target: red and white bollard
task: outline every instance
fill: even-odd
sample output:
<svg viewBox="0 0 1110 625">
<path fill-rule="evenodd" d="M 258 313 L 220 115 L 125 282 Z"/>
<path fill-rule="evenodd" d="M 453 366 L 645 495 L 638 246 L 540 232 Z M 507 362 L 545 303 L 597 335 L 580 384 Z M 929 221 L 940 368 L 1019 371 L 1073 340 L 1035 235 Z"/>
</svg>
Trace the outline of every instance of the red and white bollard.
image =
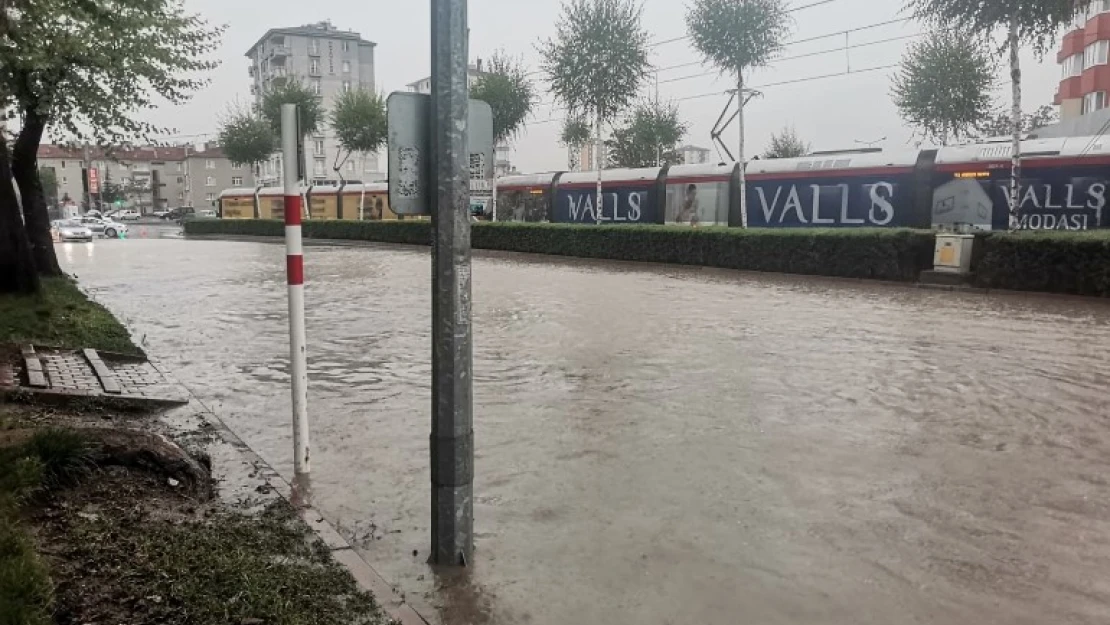
<svg viewBox="0 0 1110 625">
<path fill-rule="evenodd" d="M 307 407 L 307 388 L 308 384 L 306 342 L 303 252 L 302 237 L 302 201 L 300 193 L 297 109 L 296 105 L 286 104 L 282 106 L 282 136 L 284 199 L 284 209 L 290 337 L 290 364 L 292 392 L 294 459 L 294 484 L 306 483 L 310 470 L 309 435 Z"/>
</svg>

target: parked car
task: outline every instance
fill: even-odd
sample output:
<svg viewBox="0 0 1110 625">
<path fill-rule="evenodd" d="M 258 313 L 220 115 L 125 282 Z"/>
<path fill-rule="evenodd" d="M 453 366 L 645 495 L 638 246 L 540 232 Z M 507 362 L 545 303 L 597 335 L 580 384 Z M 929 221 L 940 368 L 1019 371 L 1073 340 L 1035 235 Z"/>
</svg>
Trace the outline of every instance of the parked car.
<svg viewBox="0 0 1110 625">
<path fill-rule="evenodd" d="M 52 228 L 56 231 L 61 242 L 91 242 L 94 237 L 93 231 L 78 220 L 57 220 L 52 223 Z"/>
<path fill-rule="evenodd" d="M 195 212 L 192 207 L 179 207 L 171 210 L 165 219 L 181 222 L 193 216 Z"/>
<path fill-rule="evenodd" d="M 140 211 L 132 208 L 133 209 L 124 209 L 116 212 L 115 214 L 111 215 L 112 218 L 119 221 L 132 221 L 140 219 L 142 215 Z"/>
<path fill-rule="evenodd" d="M 218 219 L 218 211 L 210 209 L 206 209 L 198 212 L 197 217 L 201 219 Z"/>
<path fill-rule="evenodd" d="M 128 226 L 122 223 L 107 219 L 86 216 L 80 218 L 80 223 L 96 234 L 100 234 L 106 238 L 113 239 L 118 238 L 128 232 Z"/>
<path fill-rule="evenodd" d="M 169 209 L 161 209 L 153 211 L 152 215 L 164 220 L 168 219 L 172 211 Z"/>
</svg>

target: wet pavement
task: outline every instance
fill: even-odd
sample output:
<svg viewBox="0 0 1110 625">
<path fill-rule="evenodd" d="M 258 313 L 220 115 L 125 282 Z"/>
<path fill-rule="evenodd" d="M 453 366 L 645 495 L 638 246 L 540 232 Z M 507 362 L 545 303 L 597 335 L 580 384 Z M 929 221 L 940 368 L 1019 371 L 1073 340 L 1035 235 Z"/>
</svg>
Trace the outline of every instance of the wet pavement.
<svg viewBox="0 0 1110 625">
<path fill-rule="evenodd" d="M 474 264 L 477 563 L 466 575 L 440 575 L 426 567 L 428 535 L 429 329 L 429 255 L 423 249 L 310 247 L 306 251 L 314 484 L 317 505 L 424 614 L 442 623 L 833 624 L 1025 624 L 1110 622 L 1110 305 L 1101 301 L 1006 294 L 957 294 L 866 283 L 492 254 L 479 255 Z M 283 247 L 277 245 L 210 241 L 136 240 L 75 247 L 62 264 L 135 329 L 144 344 L 255 450 L 287 476 L 291 471 Z"/>
</svg>

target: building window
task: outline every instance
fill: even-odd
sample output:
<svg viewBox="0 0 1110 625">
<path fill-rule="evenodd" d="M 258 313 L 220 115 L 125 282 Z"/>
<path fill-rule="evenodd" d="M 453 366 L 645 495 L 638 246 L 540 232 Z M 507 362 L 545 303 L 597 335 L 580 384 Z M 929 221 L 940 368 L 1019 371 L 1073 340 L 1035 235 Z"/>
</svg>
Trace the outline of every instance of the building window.
<svg viewBox="0 0 1110 625">
<path fill-rule="evenodd" d="M 179 173 L 183 171 L 183 163 L 179 162 L 175 162 L 176 171 Z"/>
<path fill-rule="evenodd" d="M 1110 40 L 1099 40 L 1087 46 L 1084 52 L 1084 69 L 1108 63 L 1108 53 L 1110 53 Z"/>
<path fill-rule="evenodd" d="M 1107 104 L 1107 96 L 1106 92 L 1099 91 L 1101 92 L 1093 92 L 1085 95 L 1083 99 L 1082 108 L 1082 114 L 1086 114 L 1106 108 Z"/>
<path fill-rule="evenodd" d="M 342 51 L 345 52 L 349 52 L 350 50 L 350 41 L 346 40 L 345 39 L 342 43 Z"/>
<path fill-rule="evenodd" d="M 210 176 L 209 175 L 206 179 L 206 186 L 211 187 L 212 187 L 216 186 L 216 182 L 214 177 Z"/>
<path fill-rule="evenodd" d="M 311 64 L 310 73 L 315 75 L 320 73 L 319 63 L 319 59 L 315 58 L 311 58 Z"/>
<path fill-rule="evenodd" d="M 1110 12 L 1110 0 L 1093 0 L 1083 15 L 1084 22 L 1102 13 Z"/>
<path fill-rule="evenodd" d="M 243 186 L 243 177 L 239 176 L 235 176 L 237 177 L 232 177 L 231 184 L 235 187 L 239 187 Z"/>
<path fill-rule="evenodd" d="M 62 178 L 62 182 L 63 184 L 67 184 L 68 182 L 68 177 L 63 176 Z"/>
<path fill-rule="evenodd" d="M 312 83 L 313 93 L 318 96 L 322 95 L 322 85 L 320 79 L 313 79 Z"/>
<path fill-rule="evenodd" d="M 346 74 L 350 73 L 351 69 L 350 62 L 346 60 L 342 62 L 342 72 Z"/>
<path fill-rule="evenodd" d="M 311 54 L 316 55 L 320 54 L 320 39 L 311 39 Z"/>
<path fill-rule="evenodd" d="M 345 80 L 342 85 L 344 93 L 350 92 L 351 90 L 351 81 L 347 80 Z"/>
<path fill-rule="evenodd" d="M 208 158 L 205 162 L 205 168 L 211 170 L 212 170 L 216 169 L 216 165 L 215 160 L 209 159 Z"/>
<path fill-rule="evenodd" d="M 356 164 L 354 161 L 350 161 L 346 164 L 346 168 L 348 172 L 352 172 L 356 171 Z"/>
<path fill-rule="evenodd" d="M 323 176 L 326 171 L 326 162 L 324 158 L 315 158 L 314 161 L 314 175 L 319 176 Z"/>
<path fill-rule="evenodd" d="M 205 197 L 207 202 L 210 204 L 214 203 L 216 199 L 216 194 L 214 193 L 207 193 Z"/>
<path fill-rule="evenodd" d="M 325 154 L 325 146 L 323 140 L 314 140 L 314 154 Z"/>
<path fill-rule="evenodd" d="M 61 161 L 61 168 L 63 168 L 63 170 L 66 166 L 66 161 L 62 160 L 64 161 Z"/>
<path fill-rule="evenodd" d="M 180 176 L 178 176 L 177 179 L 177 183 L 179 184 L 183 184 L 184 182 L 184 177 Z"/>
<path fill-rule="evenodd" d="M 1075 54 L 1065 60 L 1062 64 L 1062 73 L 1064 79 L 1081 76 L 1082 72 L 1083 72 L 1084 54 Z"/>
</svg>

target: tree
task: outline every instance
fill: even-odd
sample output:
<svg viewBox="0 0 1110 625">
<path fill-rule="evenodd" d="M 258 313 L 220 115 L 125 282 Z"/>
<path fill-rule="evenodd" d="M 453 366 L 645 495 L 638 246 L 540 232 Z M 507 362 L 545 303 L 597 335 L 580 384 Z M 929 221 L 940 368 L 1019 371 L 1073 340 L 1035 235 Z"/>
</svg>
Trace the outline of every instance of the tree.
<svg viewBox="0 0 1110 625">
<path fill-rule="evenodd" d="M 51 166 L 47 168 L 40 168 L 39 175 L 43 188 L 45 200 L 50 205 L 56 206 L 59 200 L 58 196 L 59 184 L 56 172 Z"/>
<path fill-rule="evenodd" d="M 739 139 L 740 185 L 740 198 L 743 226 L 747 228 L 747 216 L 744 108 L 747 98 L 744 88 L 744 72 L 750 69 L 767 66 L 783 49 L 792 24 L 784 0 L 694 0 L 686 18 L 688 29 L 695 48 L 702 54 L 707 62 L 716 66 L 723 73 L 735 77 L 737 88 Z"/>
<path fill-rule="evenodd" d="M 999 107 L 995 107 L 994 112 L 987 117 L 976 128 L 977 132 L 974 136 L 981 138 L 986 138 L 1002 136 L 1010 133 L 1012 126 L 1012 121 L 1010 113 L 1003 110 Z M 1020 130 L 1023 135 L 1058 121 L 1059 117 L 1055 107 L 1048 105 L 1043 105 L 1031 114 L 1023 114 Z"/>
<path fill-rule="evenodd" d="M 320 129 L 326 114 L 320 97 L 310 88 L 301 82 L 290 78 L 276 78 L 263 94 L 261 108 L 262 116 L 269 122 L 275 137 L 281 137 L 281 109 L 283 104 L 294 104 L 298 106 L 300 126 L 303 136 L 314 134 Z"/>
<path fill-rule="evenodd" d="M 0 293 L 10 293 L 31 294 L 40 291 L 40 282 L 27 232 L 19 211 L 19 202 L 12 183 L 0 184 Z M 12 180 L 7 140 L 3 133 L 0 133 L 0 180 L 7 181 Z"/>
<path fill-rule="evenodd" d="M 384 97 L 374 92 L 363 89 L 356 89 L 341 94 L 336 100 L 330 115 L 331 124 L 343 151 L 337 155 L 334 169 L 342 179 L 341 167 L 353 153 L 367 154 L 377 152 L 386 142 L 388 134 L 387 112 Z"/>
<path fill-rule="evenodd" d="M 769 159 L 786 158 L 795 158 L 805 156 L 809 154 L 811 150 L 811 146 L 800 138 L 793 127 L 785 127 L 779 133 L 772 135 L 770 145 L 764 153 L 763 158 Z"/>
<path fill-rule="evenodd" d="M 581 149 L 589 142 L 591 134 L 590 124 L 584 117 L 571 114 L 565 118 L 560 138 L 560 142 L 569 148 L 569 155 L 568 168 L 572 171 L 577 171 L 581 166 Z"/>
<path fill-rule="evenodd" d="M 163 130 L 136 118 L 138 113 L 155 105 L 155 95 L 171 103 L 181 103 L 208 81 L 196 75 L 213 69 L 218 64 L 206 58 L 216 47 L 222 28 L 209 28 L 201 18 L 185 13 L 180 0 L 121 0 L 91 3 L 86 0 L 25 0 L 5 9 L 5 45 L 0 46 L 0 92 L 10 94 L 23 124 L 12 149 L 11 168 L 23 200 L 23 214 L 38 271 L 45 274 L 61 274 L 51 239 L 49 217 L 37 161 L 38 149 L 47 127 L 73 140 L 118 143 L 132 139 L 144 139 Z"/>
<path fill-rule="evenodd" d="M 901 71 L 893 78 L 892 91 L 893 99 L 903 119 L 912 126 L 926 139 L 945 145 L 950 141 L 971 135 L 984 118 L 989 116 L 992 108 L 991 95 L 995 84 L 994 65 L 992 58 L 980 38 L 957 31 L 938 30 L 930 33 L 926 39 L 912 45 L 903 57 Z"/>
<path fill-rule="evenodd" d="M 642 25 L 642 7 L 633 0 L 566 0 L 556 27 L 558 37 L 543 42 L 538 48 L 543 58 L 542 66 L 553 94 L 572 115 L 582 115 L 594 118 L 597 162 L 596 221 L 600 224 L 602 213 L 602 195 L 603 127 L 631 103 L 648 74 L 648 34 Z"/>
<path fill-rule="evenodd" d="M 1020 190 L 1022 123 L 1020 46 L 1029 44 L 1040 57 L 1046 53 L 1061 28 L 1073 20 L 1077 12 L 1086 10 L 1093 0 L 929 0 L 907 0 L 907 5 L 919 19 L 944 27 L 959 27 L 972 34 L 991 37 L 1001 30 L 1006 33 L 1006 44 L 1000 49 L 1009 51 L 1012 97 L 1011 115 L 1012 155 L 1012 169 L 1010 189 L 1010 224 L 1012 229 L 1017 227 Z"/>
<path fill-rule="evenodd" d="M 225 154 L 234 165 L 249 165 L 257 178 L 259 174 L 259 165 L 267 160 L 277 149 L 277 139 L 269 121 L 263 118 L 248 107 L 237 105 L 233 105 L 222 119 L 218 137 Z"/>
<path fill-rule="evenodd" d="M 487 102 L 493 111 L 493 122 L 494 140 L 496 144 L 507 143 L 516 137 L 523 129 L 527 118 L 531 113 L 535 105 L 536 95 L 534 86 L 528 78 L 528 73 L 521 62 L 498 51 L 489 59 L 487 72 L 481 75 L 470 90 L 470 98 Z"/>
<path fill-rule="evenodd" d="M 606 143 L 609 153 L 610 162 L 615 166 L 633 168 L 660 166 L 664 164 L 675 164 L 680 162 L 680 157 L 676 150 L 678 145 L 686 135 L 689 127 L 680 120 L 678 105 L 672 102 L 663 103 L 652 100 L 636 105 L 624 125 L 614 129 L 611 139 Z"/>
</svg>

